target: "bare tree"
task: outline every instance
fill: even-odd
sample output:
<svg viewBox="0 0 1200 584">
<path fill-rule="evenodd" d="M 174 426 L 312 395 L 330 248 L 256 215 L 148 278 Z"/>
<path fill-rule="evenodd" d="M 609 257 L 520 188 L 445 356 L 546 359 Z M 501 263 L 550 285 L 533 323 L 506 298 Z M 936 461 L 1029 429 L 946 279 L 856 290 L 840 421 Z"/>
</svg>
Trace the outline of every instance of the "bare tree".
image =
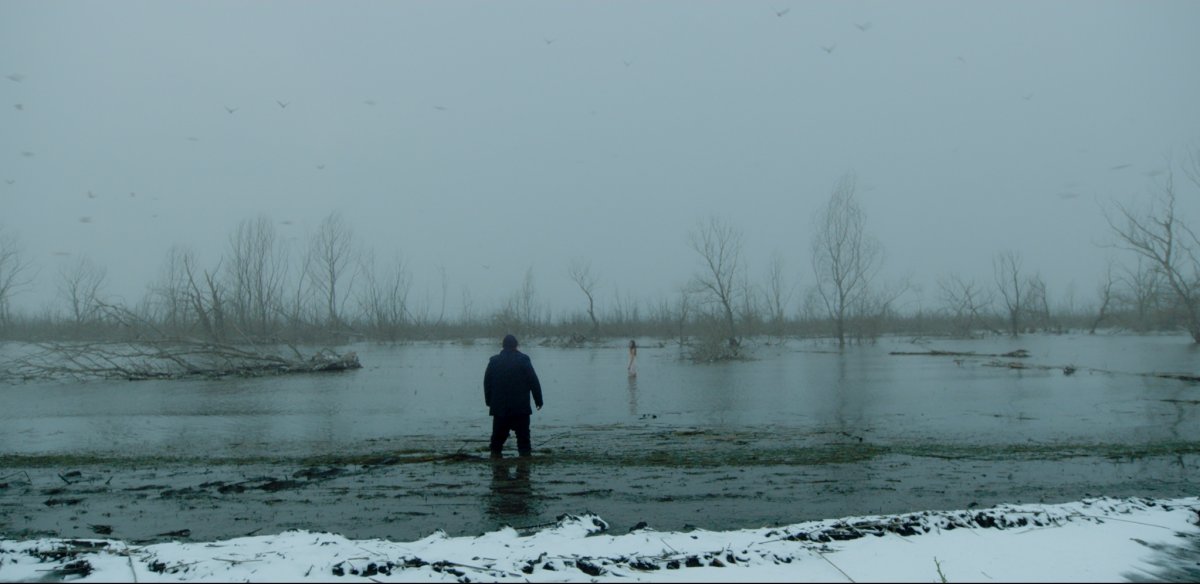
<svg viewBox="0 0 1200 584">
<path fill-rule="evenodd" d="M 469 289 L 465 284 L 461 286 L 461 307 L 459 323 L 465 325 L 473 324 L 475 317 L 475 302 Z"/>
<path fill-rule="evenodd" d="M 994 278 L 1005 310 L 1010 335 L 1014 337 L 1020 335 L 1021 313 L 1026 304 L 1024 297 L 1026 290 L 1026 283 L 1021 274 L 1022 264 L 1022 259 L 1019 253 L 1011 250 L 997 254 L 993 260 Z"/>
<path fill-rule="evenodd" d="M 1110 256 L 1106 263 L 1104 275 L 1096 287 L 1098 299 L 1098 306 L 1096 314 L 1089 327 L 1089 334 L 1094 334 L 1101 323 L 1109 317 L 1111 308 L 1114 303 L 1116 281 L 1114 261 Z"/>
<path fill-rule="evenodd" d="M 13 295 L 22 288 L 32 283 L 33 275 L 32 262 L 24 257 L 23 249 L 16 234 L 5 230 L 0 225 L 0 325 L 8 324 L 11 317 L 11 303 Z"/>
<path fill-rule="evenodd" d="M 224 288 L 214 274 L 220 271 L 220 263 L 211 271 L 200 267 L 194 254 L 186 253 L 182 258 L 183 273 L 185 277 L 186 293 L 195 313 L 198 317 L 202 329 L 208 338 L 218 342 L 222 341 L 225 333 L 226 319 L 225 300 L 226 296 Z M 203 281 L 198 281 L 202 275 Z"/>
<path fill-rule="evenodd" d="M 532 265 L 527 270 L 524 277 L 522 285 L 516 296 L 516 305 L 518 318 L 530 330 L 538 325 L 538 320 L 539 306 L 537 300 L 537 294 L 534 282 L 534 275 Z"/>
<path fill-rule="evenodd" d="M 595 309 L 594 293 L 598 285 L 598 278 L 592 273 L 590 260 L 576 258 L 571 260 L 568 269 L 568 274 L 571 279 L 585 295 L 588 303 L 587 312 L 592 324 L 591 334 L 595 338 L 599 333 L 599 322 L 596 316 Z"/>
<path fill-rule="evenodd" d="M 108 272 L 105 268 L 96 264 L 88 256 L 80 256 L 75 262 L 59 271 L 57 284 L 59 295 L 66 303 L 77 330 L 94 321 L 99 315 L 103 300 L 101 292 Z"/>
<path fill-rule="evenodd" d="M 496 325 L 507 331 L 522 335 L 532 333 L 538 325 L 539 308 L 536 291 L 532 265 L 526 271 L 521 288 L 514 292 L 502 305 L 493 318 Z"/>
<path fill-rule="evenodd" d="M 1026 293 L 1024 299 L 1023 312 L 1044 331 L 1050 329 L 1051 317 L 1046 284 L 1039 274 L 1035 273 L 1026 279 Z"/>
<path fill-rule="evenodd" d="M 950 319 L 956 335 L 969 338 L 986 320 L 986 315 L 992 302 L 992 295 L 973 280 L 966 279 L 954 273 L 938 279 L 939 295 L 945 311 Z"/>
<path fill-rule="evenodd" d="M 411 276 L 405 261 L 399 254 L 381 271 L 376 264 L 374 252 L 370 251 L 363 255 L 360 270 L 363 276 L 363 282 L 357 293 L 360 311 L 365 319 L 370 330 L 391 340 L 396 340 L 408 317 L 408 297 L 411 287 Z"/>
<path fill-rule="evenodd" d="M 286 276 L 286 256 L 278 241 L 275 227 L 265 215 L 241 221 L 229 238 L 230 247 L 229 260 L 226 266 L 231 312 L 239 327 L 244 333 L 269 334 L 273 323 L 282 306 L 283 288 Z"/>
<path fill-rule="evenodd" d="M 353 283 L 353 273 L 346 273 L 353 265 L 353 234 L 351 229 L 342 218 L 341 213 L 336 211 L 329 214 L 321 223 L 317 232 L 310 241 L 310 249 L 312 262 L 309 266 L 311 282 L 324 305 L 326 321 L 329 326 L 336 327 L 345 326 L 341 313 L 344 303 L 350 296 Z"/>
<path fill-rule="evenodd" d="M 169 249 L 159 282 L 152 287 L 151 291 L 159 306 L 165 323 L 173 334 L 188 333 L 198 327 L 205 338 L 219 342 L 225 333 L 225 313 L 226 297 L 224 287 L 213 274 L 219 272 L 220 262 L 215 270 L 202 269 L 194 251 L 178 245 Z"/>
<path fill-rule="evenodd" d="M 1176 214 L 1176 194 L 1172 171 L 1168 168 L 1165 180 L 1159 184 L 1148 207 L 1142 211 L 1136 211 L 1117 203 L 1115 211 L 1106 210 L 1105 217 L 1117 240 L 1117 246 L 1148 260 L 1161 275 L 1182 317 L 1180 323 L 1196 343 L 1200 343 L 1200 243 L 1192 229 Z M 1200 187 L 1200 174 L 1194 181 Z"/>
<path fill-rule="evenodd" d="M 765 291 L 765 300 L 772 334 L 778 338 L 782 338 L 787 314 L 787 309 L 791 301 L 795 288 L 787 283 L 784 255 L 779 250 L 775 250 L 772 255 L 767 268 Z"/>
<path fill-rule="evenodd" d="M 703 293 L 705 302 L 714 308 L 714 314 L 723 321 L 725 334 L 731 347 L 736 347 L 738 342 L 735 320 L 735 309 L 745 291 L 739 284 L 743 269 L 741 232 L 719 218 L 714 216 L 697 225 L 689 234 L 689 245 L 702 259 L 703 267 L 700 273 L 693 278 L 693 287 Z"/>
<path fill-rule="evenodd" d="M 869 295 L 871 283 L 882 267 L 883 251 L 879 242 L 865 232 L 865 214 L 855 199 L 856 179 L 854 173 L 845 173 L 835 186 L 828 201 L 816 218 L 812 249 L 812 263 L 816 278 L 815 289 L 828 317 L 833 321 L 835 335 L 840 346 L 845 346 L 847 322 L 853 315 L 854 306 L 861 304 Z"/>
<path fill-rule="evenodd" d="M 1163 299 L 1163 279 L 1161 273 L 1147 260 L 1141 256 L 1137 256 L 1134 266 L 1123 267 L 1119 280 L 1121 287 L 1118 292 L 1117 297 L 1125 309 L 1132 312 L 1134 320 L 1131 327 L 1139 331 L 1149 330 L 1152 325 L 1153 316 L 1159 309 Z"/>
</svg>

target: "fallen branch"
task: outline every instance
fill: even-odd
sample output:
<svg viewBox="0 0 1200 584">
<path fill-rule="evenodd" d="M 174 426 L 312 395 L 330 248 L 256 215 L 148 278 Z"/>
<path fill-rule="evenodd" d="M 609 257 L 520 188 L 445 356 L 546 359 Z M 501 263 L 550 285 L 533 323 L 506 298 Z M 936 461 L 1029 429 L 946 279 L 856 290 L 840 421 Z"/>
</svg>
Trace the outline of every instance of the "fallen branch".
<svg viewBox="0 0 1200 584">
<path fill-rule="evenodd" d="M 1026 358 L 1030 356 L 1029 351 L 1022 349 L 1018 349 L 1007 353 L 999 354 L 984 354 L 972 352 L 964 352 L 933 350 L 918 352 L 911 352 L 897 351 L 889 352 L 889 355 L 908 356 L 945 356 L 968 357 L 992 357 L 1015 358 Z"/>
<path fill-rule="evenodd" d="M 355 352 L 340 355 L 328 349 L 323 349 L 308 357 L 298 354 L 294 359 L 228 344 L 182 339 L 122 342 L 40 343 L 36 345 L 40 351 L 14 359 L 4 370 L 8 376 L 25 380 L 64 378 L 82 379 L 97 378 L 130 380 L 173 379 L 192 377 L 254 376 L 339 371 L 362 368 Z"/>
</svg>

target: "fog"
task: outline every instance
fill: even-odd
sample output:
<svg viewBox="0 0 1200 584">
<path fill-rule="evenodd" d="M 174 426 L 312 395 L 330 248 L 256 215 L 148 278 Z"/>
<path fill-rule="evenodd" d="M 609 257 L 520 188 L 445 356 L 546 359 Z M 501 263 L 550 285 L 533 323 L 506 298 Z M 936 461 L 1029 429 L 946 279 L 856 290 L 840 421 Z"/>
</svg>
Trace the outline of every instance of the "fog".
<svg viewBox="0 0 1200 584">
<path fill-rule="evenodd" d="M 566 272 L 572 258 L 587 258 L 599 281 L 598 310 L 620 297 L 648 303 L 675 293 L 701 266 L 686 237 L 699 221 L 717 215 L 741 231 L 750 279 L 761 279 L 776 250 L 798 289 L 811 287 L 813 218 L 841 176 L 854 172 L 868 231 L 886 252 L 884 278 L 912 278 L 906 307 L 930 303 L 936 278 L 952 271 L 990 283 L 996 253 L 1018 251 L 1028 272 L 1041 274 L 1054 301 L 1073 291 L 1086 302 L 1113 251 L 1102 209 L 1114 201 L 1139 203 L 1174 158 L 1200 140 L 1200 4 L 1191 1 L 925 2 L 130 2 L 3 1 L 0 16 L 0 227 L 15 234 L 37 270 L 33 282 L 12 298 L 17 309 L 35 311 L 55 303 L 55 274 L 84 255 L 107 269 L 106 291 L 131 303 L 141 299 L 173 244 L 191 247 L 210 268 L 220 259 L 238 222 L 264 214 L 299 247 L 331 212 L 340 211 L 360 249 L 407 260 L 417 296 L 439 296 L 444 272 L 450 312 L 459 310 L 464 289 L 483 311 L 518 289 L 530 269 L 541 301 L 556 314 L 584 309 L 585 299 Z M 1179 204 L 1191 219 L 1200 201 L 1190 189 Z"/>
</svg>

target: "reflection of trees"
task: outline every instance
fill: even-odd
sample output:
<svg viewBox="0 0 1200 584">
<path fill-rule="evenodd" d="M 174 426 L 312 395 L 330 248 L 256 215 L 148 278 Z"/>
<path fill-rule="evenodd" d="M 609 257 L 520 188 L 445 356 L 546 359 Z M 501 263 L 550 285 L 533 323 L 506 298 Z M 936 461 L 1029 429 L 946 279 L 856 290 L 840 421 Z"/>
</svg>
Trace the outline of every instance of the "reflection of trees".
<svg viewBox="0 0 1200 584">
<path fill-rule="evenodd" d="M 529 459 L 518 458 L 515 462 L 509 459 L 493 460 L 492 477 L 489 493 L 487 497 L 486 514 L 493 519 L 510 519 L 528 516 L 535 513 L 532 502 L 533 492 Z"/>
</svg>

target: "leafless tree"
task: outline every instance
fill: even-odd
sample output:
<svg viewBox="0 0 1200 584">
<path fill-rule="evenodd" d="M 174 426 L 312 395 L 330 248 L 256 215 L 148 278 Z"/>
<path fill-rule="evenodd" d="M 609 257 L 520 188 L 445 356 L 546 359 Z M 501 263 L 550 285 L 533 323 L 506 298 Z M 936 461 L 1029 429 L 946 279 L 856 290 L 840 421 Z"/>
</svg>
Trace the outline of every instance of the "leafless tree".
<svg viewBox="0 0 1200 584">
<path fill-rule="evenodd" d="M 314 306 L 317 302 L 311 276 L 315 259 L 311 246 L 300 254 L 300 263 L 297 269 L 288 271 L 294 279 L 288 284 L 289 292 L 284 300 L 283 315 L 287 324 L 294 330 L 314 324 L 319 320 L 319 312 Z"/>
<path fill-rule="evenodd" d="M 226 266 L 229 295 L 232 315 L 242 332 L 267 336 L 271 331 L 271 326 L 282 307 L 283 289 L 286 277 L 286 251 L 280 246 L 275 227 L 267 217 L 261 215 L 255 218 L 241 221 L 229 237 L 230 251 Z"/>
<path fill-rule="evenodd" d="M 1160 274 L 1182 316 L 1180 323 L 1196 343 L 1200 343 L 1200 242 L 1192 230 L 1176 212 L 1176 193 L 1172 171 L 1169 167 L 1164 181 L 1159 184 L 1148 207 L 1140 211 L 1131 209 L 1119 203 L 1115 204 L 1115 210 L 1106 210 L 1105 217 L 1117 240 L 1117 246 L 1149 261 Z M 1200 187 L 1200 175 L 1194 181 Z"/>
<path fill-rule="evenodd" d="M 599 333 L 599 322 L 596 316 L 595 309 L 594 293 L 598 285 L 598 278 L 591 272 L 591 262 L 582 258 L 573 258 L 568 267 L 568 274 L 571 279 L 585 295 L 588 303 L 587 312 L 592 324 L 591 334 L 595 338 Z"/>
<path fill-rule="evenodd" d="M 1022 312 L 1039 325 L 1042 330 L 1049 330 L 1051 318 L 1046 284 L 1039 274 L 1035 273 L 1026 279 L 1026 292 L 1023 299 Z"/>
<path fill-rule="evenodd" d="M 411 276 L 403 256 L 397 255 L 383 270 L 376 265 L 374 251 L 363 254 L 360 269 L 363 279 L 357 293 L 360 312 L 366 320 L 368 328 L 377 334 L 394 341 L 398 339 L 400 331 L 408 318 L 408 298 L 411 287 Z"/>
<path fill-rule="evenodd" d="M 443 325 L 449 292 L 449 282 L 445 266 L 438 266 L 439 306 L 437 316 L 433 316 L 432 306 L 434 302 L 427 286 L 423 298 L 414 309 L 408 311 L 409 319 L 418 327 L 422 329 L 437 329 Z"/>
<path fill-rule="evenodd" d="M 150 288 L 163 319 L 171 334 L 187 334 L 198 328 L 204 338 L 219 342 L 225 334 L 226 298 L 224 287 L 214 275 L 219 272 L 220 262 L 215 270 L 208 270 L 201 267 L 194 251 L 177 245 L 169 248 L 159 281 Z"/>
<path fill-rule="evenodd" d="M 1019 252 L 1009 250 L 996 255 L 993 260 L 993 268 L 995 281 L 1005 310 L 1010 335 L 1015 337 L 1020 334 L 1021 318 L 1021 312 L 1026 303 L 1024 296 L 1026 292 L 1026 283 L 1021 273 L 1023 261 Z"/>
<path fill-rule="evenodd" d="M 198 316 L 201 327 L 207 338 L 219 342 L 223 341 L 226 330 L 226 294 L 224 288 L 215 274 L 220 272 L 220 261 L 214 270 L 208 270 L 199 266 L 194 254 L 187 253 L 182 258 L 187 297 L 192 304 L 194 313 Z"/>
<path fill-rule="evenodd" d="M 99 315 L 103 300 L 102 291 L 108 271 L 102 266 L 98 265 L 85 255 L 80 257 L 73 263 L 59 271 L 57 283 L 58 292 L 62 300 L 66 302 L 72 319 L 77 329 L 94 321 Z"/>
<path fill-rule="evenodd" d="M 530 265 L 524 276 L 522 286 L 507 299 L 493 318 L 496 324 L 506 331 L 521 335 L 529 334 L 536 330 L 540 311 L 534 280 L 533 269 Z"/>
<path fill-rule="evenodd" d="M 835 186 L 828 201 L 816 218 L 812 249 L 812 263 L 815 274 L 815 289 L 827 316 L 832 320 L 839 346 L 845 346 L 847 325 L 856 305 L 861 305 L 868 296 L 872 282 L 882 267 L 883 251 L 879 242 L 865 232 L 865 214 L 855 199 L 856 177 L 852 172 L 842 176 Z"/>
<path fill-rule="evenodd" d="M 779 250 L 775 250 L 772 255 L 767 267 L 766 281 L 764 295 L 772 334 L 779 338 L 783 336 L 784 326 L 787 316 L 787 309 L 790 304 L 795 289 L 793 285 L 788 284 L 783 254 Z"/>
<path fill-rule="evenodd" d="M 19 239 L 15 233 L 6 230 L 0 225 L 0 325 L 8 324 L 11 318 L 11 301 L 16 292 L 32 283 L 33 279 L 33 268 L 31 260 L 25 258 Z"/>
<path fill-rule="evenodd" d="M 1116 285 L 1117 279 L 1115 273 L 1115 267 L 1113 259 L 1110 257 L 1106 263 L 1104 275 L 1096 286 L 1096 290 L 1098 299 L 1098 305 L 1095 317 L 1092 321 L 1089 328 L 1089 334 L 1094 334 L 1101 323 L 1109 317 L 1116 293 Z"/>
<path fill-rule="evenodd" d="M 315 288 L 317 297 L 321 298 L 324 305 L 326 321 L 329 327 L 341 327 L 345 325 L 341 314 L 343 305 L 351 295 L 354 272 L 348 272 L 354 264 L 353 231 L 336 210 L 325 217 L 310 242 L 310 247 L 312 262 L 309 266 L 311 283 Z"/>
<path fill-rule="evenodd" d="M 740 284 L 744 269 L 742 254 L 742 233 L 718 217 L 713 216 L 697 225 L 689 234 L 689 245 L 701 258 L 704 267 L 693 279 L 694 288 L 703 293 L 703 301 L 714 308 L 714 313 L 724 324 L 725 336 L 731 346 L 736 346 L 738 341 L 735 319 L 735 309 L 745 291 Z"/>
<path fill-rule="evenodd" d="M 473 322 L 475 318 L 475 302 L 469 289 L 465 284 L 461 288 L 461 310 L 459 320 L 460 324 L 469 324 Z"/>
<path fill-rule="evenodd" d="M 954 272 L 944 277 L 938 279 L 939 297 L 945 313 L 950 317 L 956 335 L 969 338 L 987 319 L 986 315 L 990 309 L 992 298 L 991 294 L 972 279 L 966 279 Z"/>
<path fill-rule="evenodd" d="M 1122 272 L 1118 279 L 1121 286 L 1118 291 L 1117 296 L 1122 306 L 1133 314 L 1132 328 L 1139 331 L 1145 331 L 1151 328 L 1154 314 L 1160 309 L 1163 299 L 1164 282 L 1161 272 L 1142 256 L 1137 256 L 1133 266 L 1122 267 Z"/>
<path fill-rule="evenodd" d="M 677 297 L 673 304 L 673 311 L 674 321 L 677 328 L 678 343 L 682 348 L 686 343 L 685 327 L 692 317 L 692 309 L 694 302 L 693 295 L 686 287 L 681 288 Z"/>
</svg>

